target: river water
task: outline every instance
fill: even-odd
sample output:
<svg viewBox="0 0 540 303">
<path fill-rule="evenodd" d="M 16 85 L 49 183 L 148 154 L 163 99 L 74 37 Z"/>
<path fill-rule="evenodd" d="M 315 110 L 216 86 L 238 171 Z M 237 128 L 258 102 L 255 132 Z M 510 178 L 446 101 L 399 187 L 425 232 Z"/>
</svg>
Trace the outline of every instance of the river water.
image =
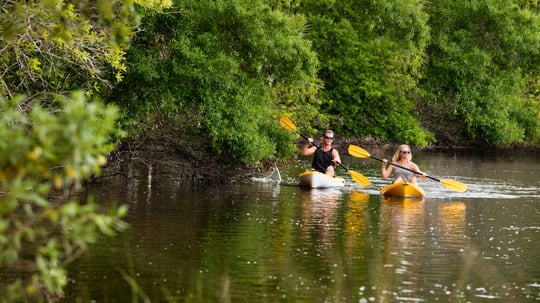
<svg viewBox="0 0 540 303">
<path fill-rule="evenodd" d="M 434 180 L 426 179 L 418 181 L 428 196 L 423 200 L 384 199 L 378 192 L 389 181 L 380 179 L 380 162 L 372 159 L 359 159 L 344 155 L 341 160 L 350 169 L 362 173 L 373 182 L 366 188 L 355 184 L 346 171 L 340 171 L 347 181 L 345 188 L 334 190 L 305 190 L 296 186 L 296 176 L 311 164 L 306 158 L 280 166 L 273 172 L 255 179 L 250 183 L 208 187 L 183 185 L 171 178 L 154 175 L 128 179 L 122 177 L 88 189 L 97 201 L 127 203 L 131 208 L 125 220 L 131 225 L 126 232 L 112 239 L 104 238 L 68 269 L 71 279 L 66 294 L 66 302 L 379 302 L 540 302 L 540 157 L 537 153 L 511 152 L 476 155 L 464 153 L 416 152 L 413 159 L 421 169 L 440 179 L 452 179 L 468 184 L 468 192 L 453 192 Z M 376 156 L 390 158 L 392 152 L 375 150 Z"/>
</svg>

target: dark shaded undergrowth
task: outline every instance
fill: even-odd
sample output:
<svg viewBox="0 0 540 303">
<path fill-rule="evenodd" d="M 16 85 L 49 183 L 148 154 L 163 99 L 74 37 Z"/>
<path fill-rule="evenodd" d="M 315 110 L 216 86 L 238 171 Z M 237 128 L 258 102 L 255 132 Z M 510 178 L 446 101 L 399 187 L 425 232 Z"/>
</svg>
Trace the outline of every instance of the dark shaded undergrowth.
<svg viewBox="0 0 540 303">
<path fill-rule="evenodd" d="M 253 177 L 272 170 L 276 161 L 283 161 L 287 159 L 276 159 L 260 165 L 248 165 L 234 161 L 230 155 L 224 154 L 218 154 L 212 151 L 209 138 L 205 134 L 197 133 L 181 133 L 181 127 L 168 124 L 145 132 L 137 137 L 125 141 L 109 156 L 108 165 L 104 168 L 102 176 L 98 180 L 104 181 L 108 178 L 118 175 L 124 175 L 127 179 L 136 178 L 145 178 L 152 174 L 158 174 L 162 177 L 167 176 L 182 183 L 205 186 L 214 186 L 242 182 L 247 182 Z M 506 147 L 487 146 L 472 143 L 467 145 L 434 145 L 421 149 L 436 152 L 468 153 L 467 154 L 517 151 L 524 152 L 540 152 L 540 145 L 533 146 L 529 145 Z M 353 144 L 369 149 L 377 148 L 392 151 L 399 143 L 385 141 L 372 138 L 338 138 L 334 145 L 342 154 L 346 154 L 348 145 Z M 304 142 L 300 137 L 295 143 L 300 147 Z"/>
</svg>

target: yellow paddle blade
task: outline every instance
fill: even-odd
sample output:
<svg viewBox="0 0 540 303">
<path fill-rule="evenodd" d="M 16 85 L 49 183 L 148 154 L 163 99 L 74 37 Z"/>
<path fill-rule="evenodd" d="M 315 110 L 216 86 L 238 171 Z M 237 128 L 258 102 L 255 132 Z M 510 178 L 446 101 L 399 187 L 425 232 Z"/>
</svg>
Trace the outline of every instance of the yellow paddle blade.
<svg viewBox="0 0 540 303">
<path fill-rule="evenodd" d="M 281 116 L 280 119 L 280 125 L 286 129 L 290 131 L 296 131 L 296 127 L 294 123 L 288 118 L 284 116 Z"/>
<path fill-rule="evenodd" d="M 371 183 L 369 179 L 360 173 L 355 171 L 349 170 L 348 172 L 354 181 L 362 186 L 367 186 Z"/>
<path fill-rule="evenodd" d="M 467 185 L 458 181 L 452 180 L 440 180 L 440 183 L 444 185 L 447 188 L 454 191 L 459 192 L 465 192 L 467 189 Z"/>
<path fill-rule="evenodd" d="M 349 154 L 355 157 L 364 158 L 370 158 L 371 156 L 369 152 L 368 152 L 364 149 L 358 146 L 354 145 L 349 145 L 348 150 Z"/>
</svg>

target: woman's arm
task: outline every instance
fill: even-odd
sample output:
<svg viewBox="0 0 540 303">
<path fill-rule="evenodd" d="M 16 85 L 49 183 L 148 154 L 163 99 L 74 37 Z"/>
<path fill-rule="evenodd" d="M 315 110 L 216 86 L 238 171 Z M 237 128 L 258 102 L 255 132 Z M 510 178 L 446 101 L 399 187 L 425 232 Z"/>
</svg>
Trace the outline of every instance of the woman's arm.
<svg viewBox="0 0 540 303">
<path fill-rule="evenodd" d="M 427 174 L 421 171 L 418 166 L 417 164 L 411 162 L 411 170 L 415 171 L 415 172 L 419 173 L 421 178 L 426 178 Z"/>
<path fill-rule="evenodd" d="M 392 165 L 387 165 L 388 161 L 389 160 L 384 159 L 382 160 L 382 164 L 381 173 L 382 179 L 387 179 L 390 175 L 392 172 L 394 168 Z"/>
</svg>

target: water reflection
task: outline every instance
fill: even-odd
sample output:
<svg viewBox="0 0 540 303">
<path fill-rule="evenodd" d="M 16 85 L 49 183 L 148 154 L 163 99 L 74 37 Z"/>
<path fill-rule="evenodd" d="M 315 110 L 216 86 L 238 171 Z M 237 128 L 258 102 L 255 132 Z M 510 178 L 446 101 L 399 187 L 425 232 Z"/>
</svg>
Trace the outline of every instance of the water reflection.
<svg viewBox="0 0 540 303">
<path fill-rule="evenodd" d="M 457 202 L 443 203 L 438 206 L 438 213 L 439 219 L 435 218 L 436 225 L 441 244 L 448 249 L 454 248 L 458 250 L 464 247 L 464 242 L 466 239 L 465 229 L 466 217 L 466 203 L 455 201 Z"/>
<path fill-rule="evenodd" d="M 347 209 L 344 220 L 344 241 L 347 252 L 352 255 L 357 247 L 361 247 L 365 246 L 365 240 L 363 236 L 366 232 L 366 221 L 369 221 L 368 210 L 370 196 L 371 195 L 354 190 L 348 197 L 347 202 Z"/>
<path fill-rule="evenodd" d="M 328 189 L 306 190 L 302 189 L 300 200 L 302 205 L 301 222 L 300 229 L 302 238 L 313 241 L 313 246 L 323 250 L 326 248 L 331 247 L 335 239 L 336 234 L 333 232 L 336 226 L 338 211 L 338 201 L 342 196 L 342 192 L 337 189 Z"/>
<path fill-rule="evenodd" d="M 419 276 L 421 251 L 425 242 L 424 242 L 422 230 L 423 222 L 424 200 L 412 199 L 388 199 L 381 196 L 380 215 L 380 233 L 383 237 L 381 240 L 381 259 L 375 272 L 380 272 L 377 293 L 380 302 L 390 302 L 396 300 L 423 300 L 416 292 L 415 286 L 418 285 L 417 280 Z"/>
</svg>

